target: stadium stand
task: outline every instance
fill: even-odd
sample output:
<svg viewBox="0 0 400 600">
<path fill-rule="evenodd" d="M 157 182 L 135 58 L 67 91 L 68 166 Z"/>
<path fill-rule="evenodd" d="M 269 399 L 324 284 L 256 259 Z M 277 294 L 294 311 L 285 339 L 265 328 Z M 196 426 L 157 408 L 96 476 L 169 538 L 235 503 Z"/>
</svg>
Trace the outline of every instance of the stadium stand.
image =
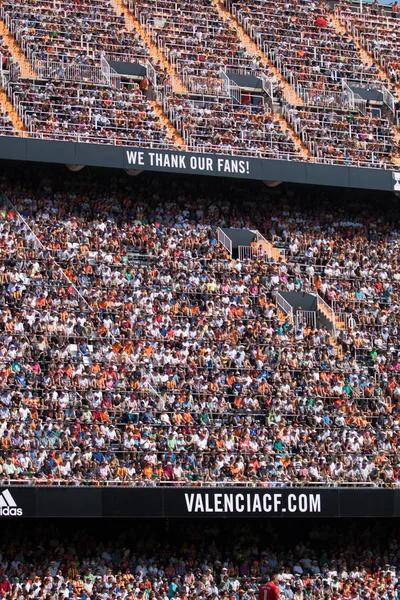
<svg viewBox="0 0 400 600">
<path fill-rule="evenodd" d="M 84 0 L 77 5 L 64 1 L 20 0 L 2 4 L 3 25 L 20 45 L 34 72 L 30 73 L 24 64 L 20 74 L 13 73 L 7 78 L 6 91 L 16 110 L 3 102 L 16 130 L 25 128 L 31 136 L 63 140 L 78 140 L 134 146 L 186 148 L 193 151 L 222 152 L 239 155 L 387 168 L 398 163 L 398 135 L 393 126 L 396 116 L 396 92 L 388 77 L 341 26 L 336 14 L 325 4 L 274 3 L 264 0 L 247 3 L 204 0 L 202 14 L 192 2 L 176 3 L 149 0 L 127 1 L 125 6 L 118 0 L 98 0 L 93 18 L 93 3 Z M 384 95 L 384 106 L 375 111 L 350 85 L 374 87 Z M 139 63 L 145 71 L 135 81 L 123 79 L 111 66 L 112 61 Z M 76 123 L 77 91 L 88 89 L 95 108 L 87 107 L 80 123 Z M 47 91 L 54 86 L 63 89 L 64 108 Z M 252 78 L 260 87 L 252 91 L 251 84 L 237 83 L 234 74 Z M 20 95 L 29 89 L 31 107 Z M 111 104 L 106 108 L 101 98 L 105 95 Z"/>
<path fill-rule="evenodd" d="M 399 593 L 398 528 L 381 522 L 366 525 L 337 523 L 318 527 L 313 523 L 285 525 L 243 522 L 227 525 L 223 520 L 198 524 L 188 521 L 173 523 L 167 532 L 160 524 L 138 523 L 120 525 L 114 521 L 109 528 L 78 525 L 72 527 L 44 524 L 39 527 L 31 524 L 5 526 L 0 548 L 2 559 L 2 575 L 0 589 L 3 597 L 46 598 L 137 598 L 178 599 L 213 598 L 248 600 L 259 598 L 259 587 L 277 572 L 280 597 L 290 600 L 318 599 L 326 597 L 334 599 L 357 597 L 369 599 L 381 598 L 396 599 Z"/>
<path fill-rule="evenodd" d="M 272 112 L 269 108 L 262 105 L 256 106 L 237 105 L 230 99 L 222 98 L 196 99 L 181 95 L 174 95 L 166 98 L 167 114 L 176 127 L 182 134 L 191 150 L 199 150 L 203 152 L 221 152 L 242 156 L 277 157 L 292 160 L 300 157 L 300 152 L 292 137 L 282 126 L 277 114 Z"/>
<path fill-rule="evenodd" d="M 267 0 L 254 0 L 250 2 L 239 0 L 232 2 L 227 0 L 227 4 L 234 7 L 234 13 L 247 30 L 294 86 L 298 87 L 301 96 L 307 98 L 326 93 L 329 97 L 336 94 L 333 105 L 341 105 L 341 79 L 365 82 L 370 84 L 379 82 L 380 76 L 374 64 L 363 64 L 360 55 L 350 35 L 341 34 L 334 26 L 328 5 L 321 3 L 305 3 L 300 5 L 296 3 L 274 2 Z"/>
<path fill-rule="evenodd" d="M 216 93 L 216 85 L 222 90 L 222 82 L 215 82 L 214 79 L 221 79 L 220 71 L 240 69 L 245 72 L 254 73 L 262 72 L 264 76 L 274 79 L 273 71 L 264 69 L 257 56 L 250 55 L 240 43 L 237 33 L 231 24 L 221 18 L 212 0 L 204 0 L 202 13 L 198 12 L 198 6 L 188 1 L 177 4 L 166 1 L 152 1 L 144 0 L 134 3 L 135 14 L 145 26 L 172 65 L 176 65 L 177 69 L 190 91 L 195 92 L 202 91 Z"/>
<path fill-rule="evenodd" d="M 63 80 L 33 80 L 21 78 L 9 84 L 8 92 L 24 121 L 32 137 L 44 137 L 48 139 L 88 141 L 133 146 L 166 148 L 174 145 L 174 139 L 140 89 L 139 84 L 131 83 L 118 90 L 108 86 L 77 82 L 67 82 Z"/>
<path fill-rule="evenodd" d="M 87 0 L 77 3 L 71 3 L 64 0 L 51 1 L 47 0 L 18 0 L 18 2 L 3 3 L 1 11 L 2 17 L 9 29 L 15 36 L 29 59 L 35 59 L 49 65 L 47 69 L 47 76 L 51 77 L 54 69 L 59 62 L 80 65 L 100 65 L 102 52 L 126 60 L 146 57 L 148 53 L 140 38 L 133 32 L 126 29 L 123 18 L 115 14 L 112 4 L 109 0 L 101 0 L 95 3 L 95 12 L 93 11 L 94 3 Z M 34 63 L 38 68 L 40 63 Z"/>
<path fill-rule="evenodd" d="M 286 196 L 253 190 L 250 200 L 247 186 L 209 188 L 183 180 L 167 187 L 152 175 L 130 187 L 108 180 L 61 181 L 48 176 L 27 183 L 4 179 L 1 227 L 2 261 L 1 355 L 0 480 L 14 482 L 132 485 L 347 485 L 398 486 L 400 466 L 397 450 L 399 391 L 398 229 L 389 226 L 398 218 L 398 210 L 377 206 L 366 209 L 365 196 L 354 207 L 336 198 L 333 218 L 331 200 L 318 194 L 318 208 L 290 192 Z M 274 257 L 254 246 L 254 258 L 234 258 L 218 240 L 219 227 L 260 228 L 277 249 Z M 337 331 L 296 311 L 296 319 L 279 304 L 277 294 L 296 291 L 318 293 L 338 323 Z"/>
<path fill-rule="evenodd" d="M 395 134 L 391 130 L 395 112 L 395 91 L 391 83 L 377 67 L 374 61 L 363 62 L 364 57 L 351 36 L 336 25 L 332 9 L 327 4 L 274 2 L 267 0 L 256 0 L 248 2 L 226 0 L 226 5 L 244 28 L 295 89 L 308 108 L 287 106 L 284 115 L 318 159 L 325 162 L 381 166 L 392 163 L 398 153 L 397 143 L 393 144 Z M 390 121 L 377 119 L 369 111 L 366 103 L 346 92 L 351 84 L 381 90 L 386 94 L 391 112 Z M 315 107 L 323 107 L 330 112 L 329 126 L 325 119 L 325 130 L 322 140 L 316 133 L 321 112 Z M 362 123 L 363 136 L 358 131 L 358 126 L 347 129 L 346 124 L 350 120 Z M 379 135 L 365 135 L 375 127 L 380 127 Z M 343 134 L 338 140 L 338 130 L 343 130 Z M 329 146 L 334 146 L 336 150 L 330 150 Z"/>
<path fill-rule="evenodd" d="M 332 108 L 301 108 L 286 107 L 285 115 L 288 120 L 317 157 L 335 164 L 357 164 L 365 167 L 370 165 L 381 166 L 392 164 L 397 151 L 397 147 L 393 129 L 388 121 L 372 114 L 365 114 Z"/>
<path fill-rule="evenodd" d="M 338 7 L 338 13 L 341 22 L 355 38 L 376 60 L 383 68 L 386 72 L 392 84 L 398 86 L 399 82 L 399 65 L 400 51 L 399 42 L 397 38 L 397 10 L 391 13 L 382 6 L 378 10 L 372 9 L 367 5 L 362 14 L 352 8 L 352 4 L 344 4 Z"/>
</svg>

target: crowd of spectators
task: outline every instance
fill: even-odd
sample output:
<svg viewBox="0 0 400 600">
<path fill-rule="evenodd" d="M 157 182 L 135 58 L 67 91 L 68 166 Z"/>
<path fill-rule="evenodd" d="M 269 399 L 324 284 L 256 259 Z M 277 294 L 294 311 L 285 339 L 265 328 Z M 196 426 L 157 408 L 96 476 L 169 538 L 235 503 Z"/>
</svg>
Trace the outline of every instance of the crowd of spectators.
<svg viewBox="0 0 400 600">
<path fill-rule="evenodd" d="M 197 92 L 201 90 L 214 94 L 218 85 L 222 96 L 222 89 L 221 71 L 237 71 L 262 75 L 277 83 L 274 73 L 258 56 L 252 54 L 244 47 L 232 22 L 221 18 L 213 0 L 202 0 L 200 5 L 187 0 L 178 3 L 167 0 L 137 0 L 134 4 L 135 16 L 143 22 L 156 43 L 162 50 L 169 62 L 176 67 L 178 72 L 188 85 L 190 91 Z"/>
<path fill-rule="evenodd" d="M 69 63 L 100 66 L 101 52 L 121 60 L 143 60 L 149 55 L 145 44 L 135 31 L 130 31 L 126 27 L 123 15 L 117 15 L 110 0 L 99 0 L 95 2 L 88 0 L 82 0 L 75 2 L 68 0 L 18 0 L 3 3 L 1 9 L 2 18 L 8 22 L 11 30 L 22 46 L 28 58 L 34 58 L 44 62 Z"/>
<path fill-rule="evenodd" d="M 261 104 L 237 104 L 225 98 L 210 98 L 206 100 L 197 100 L 181 95 L 171 95 L 166 99 L 167 115 L 181 133 L 191 150 L 206 152 L 220 152 L 242 156 L 252 156 L 276 158 L 296 159 L 300 156 L 293 140 L 282 125 L 277 114 L 272 112 L 268 106 Z"/>
<path fill-rule="evenodd" d="M 64 80 L 50 80 L 44 81 L 19 78 L 16 82 L 11 82 L 8 87 L 8 92 L 24 121 L 31 135 L 61 140 L 75 140 L 106 143 L 122 145 L 165 148 L 173 145 L 174 140 L 169 130 L 161 121 L 154 109 L 144 96 L 138 84 L 134 83 L 123 85 L 119 91 L 110 86 L 88 83 L 68 82 Z"/>
<path fill-rule="evenodd" d="M 350 96 L 341 89 L 343 80 L 382 85 L 382 78 L 373 62 L 366 65 L 350 34 L 339 31 L 333 22 L 333 13 L 325 3 L 259 0 L 226 2 L 226 6 L 265 54 L 265 60 L 243 43 L 235 20 L 223 14 L 213 0 L 203 0 L 200 6 L 190 1 L 178 3 L 167 0 L 138 0 L 127 5 L 185 84 L 189 93 L 177 94 L 171 90 L 168 70 L 152 55 L 147 76 L 160 89 L 150 92 L 160 100 L 163 95 L 163 108 L 191 150 L 260 157 L 315 160 L 332 163 L 386 168 L 396 163 L 398 152 L 391 122 L 349 104 Z M 100 68 L 103 52 L 109 59 L 145 63 L 150 57 L 149 49 L 135 28 L 127 27 L 124 14 L 109 0 L 73 2 L 69 0 L 20 0 L 3 3 L 1 15 L 28 58 L 33 60 L 38 79 L 14 78 L 7 90 L 30 135 L 62 140 L 80 139 L 84 141 L 163 148 L 177 145 L 173 127 L 165 128 L 147 97 L 149 80 L 115 86 L 107 67 Z M 271 112 L 268 103 L 282 98 L 283 86 L 266 59 L 270 59 L 308 105 L 319 109 L 287 106 L 284 115 L 313 155 L 301 150 L 281 116 Z M 244 91 L 228 78 L 232 71 L 262 77 L 264 93 Z M 0 39 L 0 52 L 7 67 L 11 55 Z M 12 130 L 10 119 L 5 115 L 5 130 Z M 389 71 L 396 70 L 392 62 Z"/>
<path fill-rule="evenodd" d="M 338 8 L 339 17 L 341 22 L 346 28 L 359 42 L 377 61 L 384 69 L 393 85 L 399 85 L 400 49 L 400 42 L 398 38 L 398 3 L 394 1 L 391 13 L 385 11 L 385 7 L 381 4 L 378 8 L 373 2 L 370 6 L 367 2 L 361 14 L 357 10 L 354 10 L 351 4 L 343 2 Z"/>
<path fill-rule="evenodd" d="M 234 7 L 235 14 L 246 30 L 271 58 L 291 83 L 298 85 L 301 94 L 322 95 L 336 92 L 341 99 L 341 87 L 342 79 L 358 81 L 371 84 L 382 79 L 375 65 L 365 63 L 351 36 L 346 33 L 339 32 L 332 22 L 332 10 L 325 2 L 295 2 L 264 0 L 226 0 L 227 7 Z"/>
<path fill-rule="evenodd" d="M 7 112 L 5 111 L 3 107 L 0 107 L 0 129 L 1 135 L 13 135 L 14 131 L 14 125 L 11 118 Z"/>
<path fill-rule="evenodd" d="M 7 71 L 9 68 L 12 61 L 12 55 L 9 47 L 6 41 L 4 36 L 0 35 L 0 55 L 1 65 L 2 71 Z"/>
<path fill-rule="evenodd" d="M 202 599 L 257 600 L 260 585 L 277 574 L 280 600 L 364 599 L 369 600 L 396 600 L 400 594 L 399 571 L 399 533 L 397 528 L 383 523 L 319 525 L 311 524 L 272 525 L 271 521 L 254 524 L 220 522 L 173 522 L 165 529 L 165 524 L 154 526 L 142 522 L 122 527 L 114 521 L 112 527 L 75 527 L 25 524 L 19 527 L 14 521 L 11 527 L 3 526 L 0 549 L 1 565 L 0 594 L 2 598 L 56 600 L 69 598 L 103 600 L 127 599 L 188 600 Z"/>
<path fill-rule="evenodd" d="M 263 485 L 340 484 L 399 485 L 400 471 L 397 443 L 399 432 L 399 233 L 381 208 L 365 208 L 355 220 L 351 206 L 336 205 L 333 218 L 330 203 L 318 194 L 307 203 L 296 196 L 257 190 L 251 200 L 247 188 L 208 188 L 187 180 L 164 186 L 162 179 L 146 177 L 131 184 L 101 179 L 61 180 L 49 177 L 11 184 L 4 178 L 1 188 L 12 204 L 2 204 L 0 241 L 2 300 L 0 315 L 0 388 L 1 478 L 23 482 L 88 484 L 92 482 L 143 485 L 197 483 Z M 273 293 L 280 291 L 318 291 L 328 302 L 337 301 L 337 310 L 354 312 L 336 342 L 325 326 L 311 327 L 300 319 L 295 322 L 278 312 Z M 257 227 L 287 254 L 284 260 L 232 259 L 216 238 L 217 226 Z"/>
<path fill-rule="evenodd" d="M 285 112 L 285 116 L 296 132 L 315 155 L 321 160 L 332 163 L 347 164 L 357 164 L 361 166 L 372 166 L 379 167 L 392 164 L 398 152 L 398 148 L 394 138 L 394 132 L 388 120 L 371 114 L 362 114 L 355 111 L 344 111 L 331 108 L 296 108 L 287 106 Z"/>
</svg>

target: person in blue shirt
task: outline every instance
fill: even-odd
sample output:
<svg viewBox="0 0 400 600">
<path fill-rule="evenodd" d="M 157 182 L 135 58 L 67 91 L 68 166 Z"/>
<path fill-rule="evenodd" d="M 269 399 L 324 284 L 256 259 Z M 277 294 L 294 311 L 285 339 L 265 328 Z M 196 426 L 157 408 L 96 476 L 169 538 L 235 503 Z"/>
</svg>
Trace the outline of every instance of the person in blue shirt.
<svg viewBox="0 0 400 600">
<path fill-rule="evenodd" d="M 176 578 L 174 578 L 170 585 L 167 594 L 169 599 L 175 596 L 176 592 L 178 589 L 178 579 Z"/>
</svg>

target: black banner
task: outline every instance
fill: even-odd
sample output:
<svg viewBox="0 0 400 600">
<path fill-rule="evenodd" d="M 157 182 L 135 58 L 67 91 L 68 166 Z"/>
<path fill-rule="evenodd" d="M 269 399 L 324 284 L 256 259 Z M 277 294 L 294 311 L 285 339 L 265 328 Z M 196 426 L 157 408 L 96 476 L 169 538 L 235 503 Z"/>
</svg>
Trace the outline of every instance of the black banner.
<svg viewBox="0 0 400 600">
<path fill-rule="evenodd" d="M 94 518 L 106 517 L 118 518 L 238 518 L 283 518 L 400 517 L 400 490 L 395 489 L 347 488 L 195 488 L 178 488 L 92 487 L 33 487 L 11 486 L 0 488 L 0 518 L 17 518 L 28 517 L 49 518 L 53 517 Z"/>
<path fill-rule="evenodd" d="M 164 491 L 164 510 L 166 515 L 171 516 L 216 517 L 220 516 L 251 517 L 258 517 L 262 516 L 275 517 L 294 516 L 298 517 L 307 516 L 317 516 L 333 517 L 338 516 L 339 509 L 337 489 L 327 494 L 319 491 L 278 489 L 248 489 L 240 490 L 203 490 L 187 489 L 177 495 L 177 490 L 168 489 Z"/>
<path fill-rule="evenodd" d="M 322 164 L 310 162 L 265 159 L 257 158 L 151 149 L 73 142 L 67 142 L 7 136 L 0 136 L 0 159 L 66 164 L 71 167 L 90 166 L 124 169 L 132 175 L 136 175 L 143 171 L 153 171 L 251 179 L 264 181 L 268 183 L 279 182 L 286 182 L 400 192 L 400 171 Z"/>
</svg>

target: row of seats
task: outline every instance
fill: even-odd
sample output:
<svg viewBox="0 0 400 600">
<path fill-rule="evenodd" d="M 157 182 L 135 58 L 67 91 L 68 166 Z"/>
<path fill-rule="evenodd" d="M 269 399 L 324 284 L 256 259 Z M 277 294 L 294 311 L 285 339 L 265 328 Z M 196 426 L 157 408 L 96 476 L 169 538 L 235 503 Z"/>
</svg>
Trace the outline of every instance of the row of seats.
<svg viewBox="0 0 400 600">
<path fill-rule="evenodd" d="M 200 7 L 189 0 L 178 3 L 165 0 L 138 0 L 134 5 L 136 17 L 144 24 L 155 42 L 162 50 L 165 56 L 187 83 L 190 90 L 196 92 L 199 80 L 204 86 L 204 79 L 208 80 L 211 88 L 214 84 L 213 79 L 221 79 L 221 71 L 233 71 L 242 70 L 248 73 L 263 73 L 266 77 L 276 80 L 273 72 L 261 63 L 260 59 L 249 52 L 240 41 L 235 27 L 228 21 L 221 18 L 213 0 L 202 0 Z M 208 92 L 215 93 L 215 90 L 209 89 Z"/>
<path fill-rule="evenodd" d="M 391 16 L 387 13 L 379 14 L 373 14 L 367 5 L 365 11 L 361 14 L 353 9 L 351 5 L 344 4 L 340 7 L 339 16 L 342 23 L 370 54 L 372 54 L 378 62 L 385 70 L 392 84 L 399 84 L 400 46 L 400 42 L 398 38 L 398 21 L 395 16 Z"/>
<path fill-rule="evenodd" d="M 318 89 L 327 93 L 332 90 L 337 90 L 342 79 L 362 81 L 370 84 L 382 80 L 375 65 L 365 64 L 350 35 L 337 31 L 331 20 L 331 11 L 325 3 L 308 2 L 260 0 L 226 0 L 227 6 L 231 8 L 241 24 L 293 85 L 308 89 Z"/>
<path fill-rule="evenodd" d="M 9 84 L 9 95 L 22 116 L 31 136 L 39 136 L 53 139 L 89 141 L 114 144 L 165 148 L 174 144 L 169 130 L 160 122 L 160 119 L 142 93 L 137 84 L 125 85 L 119 91 L 109 86 L 86 83 L 69 82 L 64 80 L 32 80 L 23 78 Z"/>
<path fill-rule="evenodd" d="M 90 481 L 138 484 L 237 483 L 268 485 L 356 483 L 397 486 L 400 472 L 397 447 L 400 390 L 398 370 L 399 333 L 397 313 L 390 312 L 381 340 L 360 322 L 343 329 L 336 343 L 327 327 L 311 325 L 297 310 L 295 322 L 278 311 L 273 296 L 282 291 L 318 291 L 329 302 L 337 289 L 337 300 L 351 298 L 372 279 L 379 283 L 373 303 L 385 301 L 390 275 L 397 273 L 397 229 L 390 231 L 382 213 L 367 213 L 357 222 L 342 218 L 343 209 L 335 205 L 336 218 L 332 218 L 330 206 L 319 199 L 319 212 L 298 212 L 295 197 L 248 197 L 243 189 L 208 192 L 185 184 L 165 190 L 155 177 L 136 183 L 133 191 L 112 181 L 96 185 L 90 177 L 78 188 L 48 178 L 31 186 L 5 182 L 3 188 L 26 222 L 5 202 L 1 216 L 1 280 L 3 303 L 0 312 L 1 399 L 0 417 L 2 474 L 8 479 L 75 482 Z M 233 260 L 216 240 L 216 224 L 260 227 L 273 242 L 288 251 L 286 258 L 275 262 L 262 255 L 255 259 Z M 363 264 L 356 285 L 345 271 L 339 281 L 328 271 L 350 261 Z M 317 261 L 325 261 L 326 272 L 315 273 Z"/>
<path fill-rule="evenodd" d="M 356 112 L 317 108 L 303 108 L 286 107 L 285 115 L 289 123 L 318 159 L 335 164 L 356 164 L 363 167 L 372 166 L 379 167 L 391 165 L 398 152 L 398 148 L 394 138 L 393 130 L 388 120 L 369 114 L 364 115 Z"/>
<path fill-rule="evenodd" d="M 222 600 L 257 600 L 263 597 L 264 584 L 273 580 L 279 596 L 291 600 L 334 598 L 339 600 L 358 597 L 370 600 L 379 597 L 396 600 L 399 590 L 399 531 L 390 521 L 378 521 L 366 527 L 358 521 L 321 525 L 317 518 L 313 523 L 283 525 L 276 519 L 232 522 L 228 520 L 175 520 L 169 529 L 143 519 L 132 524 L 114 519 L 111 527 L 97 526 L 85 527 L 43 523 L 40 527 L 30 521 L 22 524 L 15 519 L 12 526 L 5 521 L 3 539 L 0 547 L 3 575 L 0 582 L 0 590 L 4 597 L 22 596 L 31 599 L 48 593 L 60 599 L 74 597 L 78 599 L 104 597 L 122 600 L 126 597 L 183 600 L 218 598 Z"/>
<path fill-rule="evenodd" d="M 206 152 L 220 152 L 248 156 L 294 159 L 298 158 L 299 154 L 291 137 L 284 130 L 276 114 L 267 107 L 262 105 L 240 105 L 235 103 L 230 99 L 223 98 L 195 99 L 181 95 L 172 95 L 166 99 L 167 115 L 184 137 L 191 150 Z"/>
<path fill-rule="evenodd" d="M 11 30 L 18 39 L 28 57 L 53 62 L 74 63 L 99 66 L 102 52 L 126 60 L 145 59 L 149 53 L 144 43 L 136 33 L 128 30 L 125 25 L 124 17 L 116 14 L 110 0 L 99 0 L 95 2 L 87 0 L 72 3 L 65 0 L 17 0 L 17 2 L 5 2 L 2 6 L 2 18 L 7 20 Z"/>
</svg>

